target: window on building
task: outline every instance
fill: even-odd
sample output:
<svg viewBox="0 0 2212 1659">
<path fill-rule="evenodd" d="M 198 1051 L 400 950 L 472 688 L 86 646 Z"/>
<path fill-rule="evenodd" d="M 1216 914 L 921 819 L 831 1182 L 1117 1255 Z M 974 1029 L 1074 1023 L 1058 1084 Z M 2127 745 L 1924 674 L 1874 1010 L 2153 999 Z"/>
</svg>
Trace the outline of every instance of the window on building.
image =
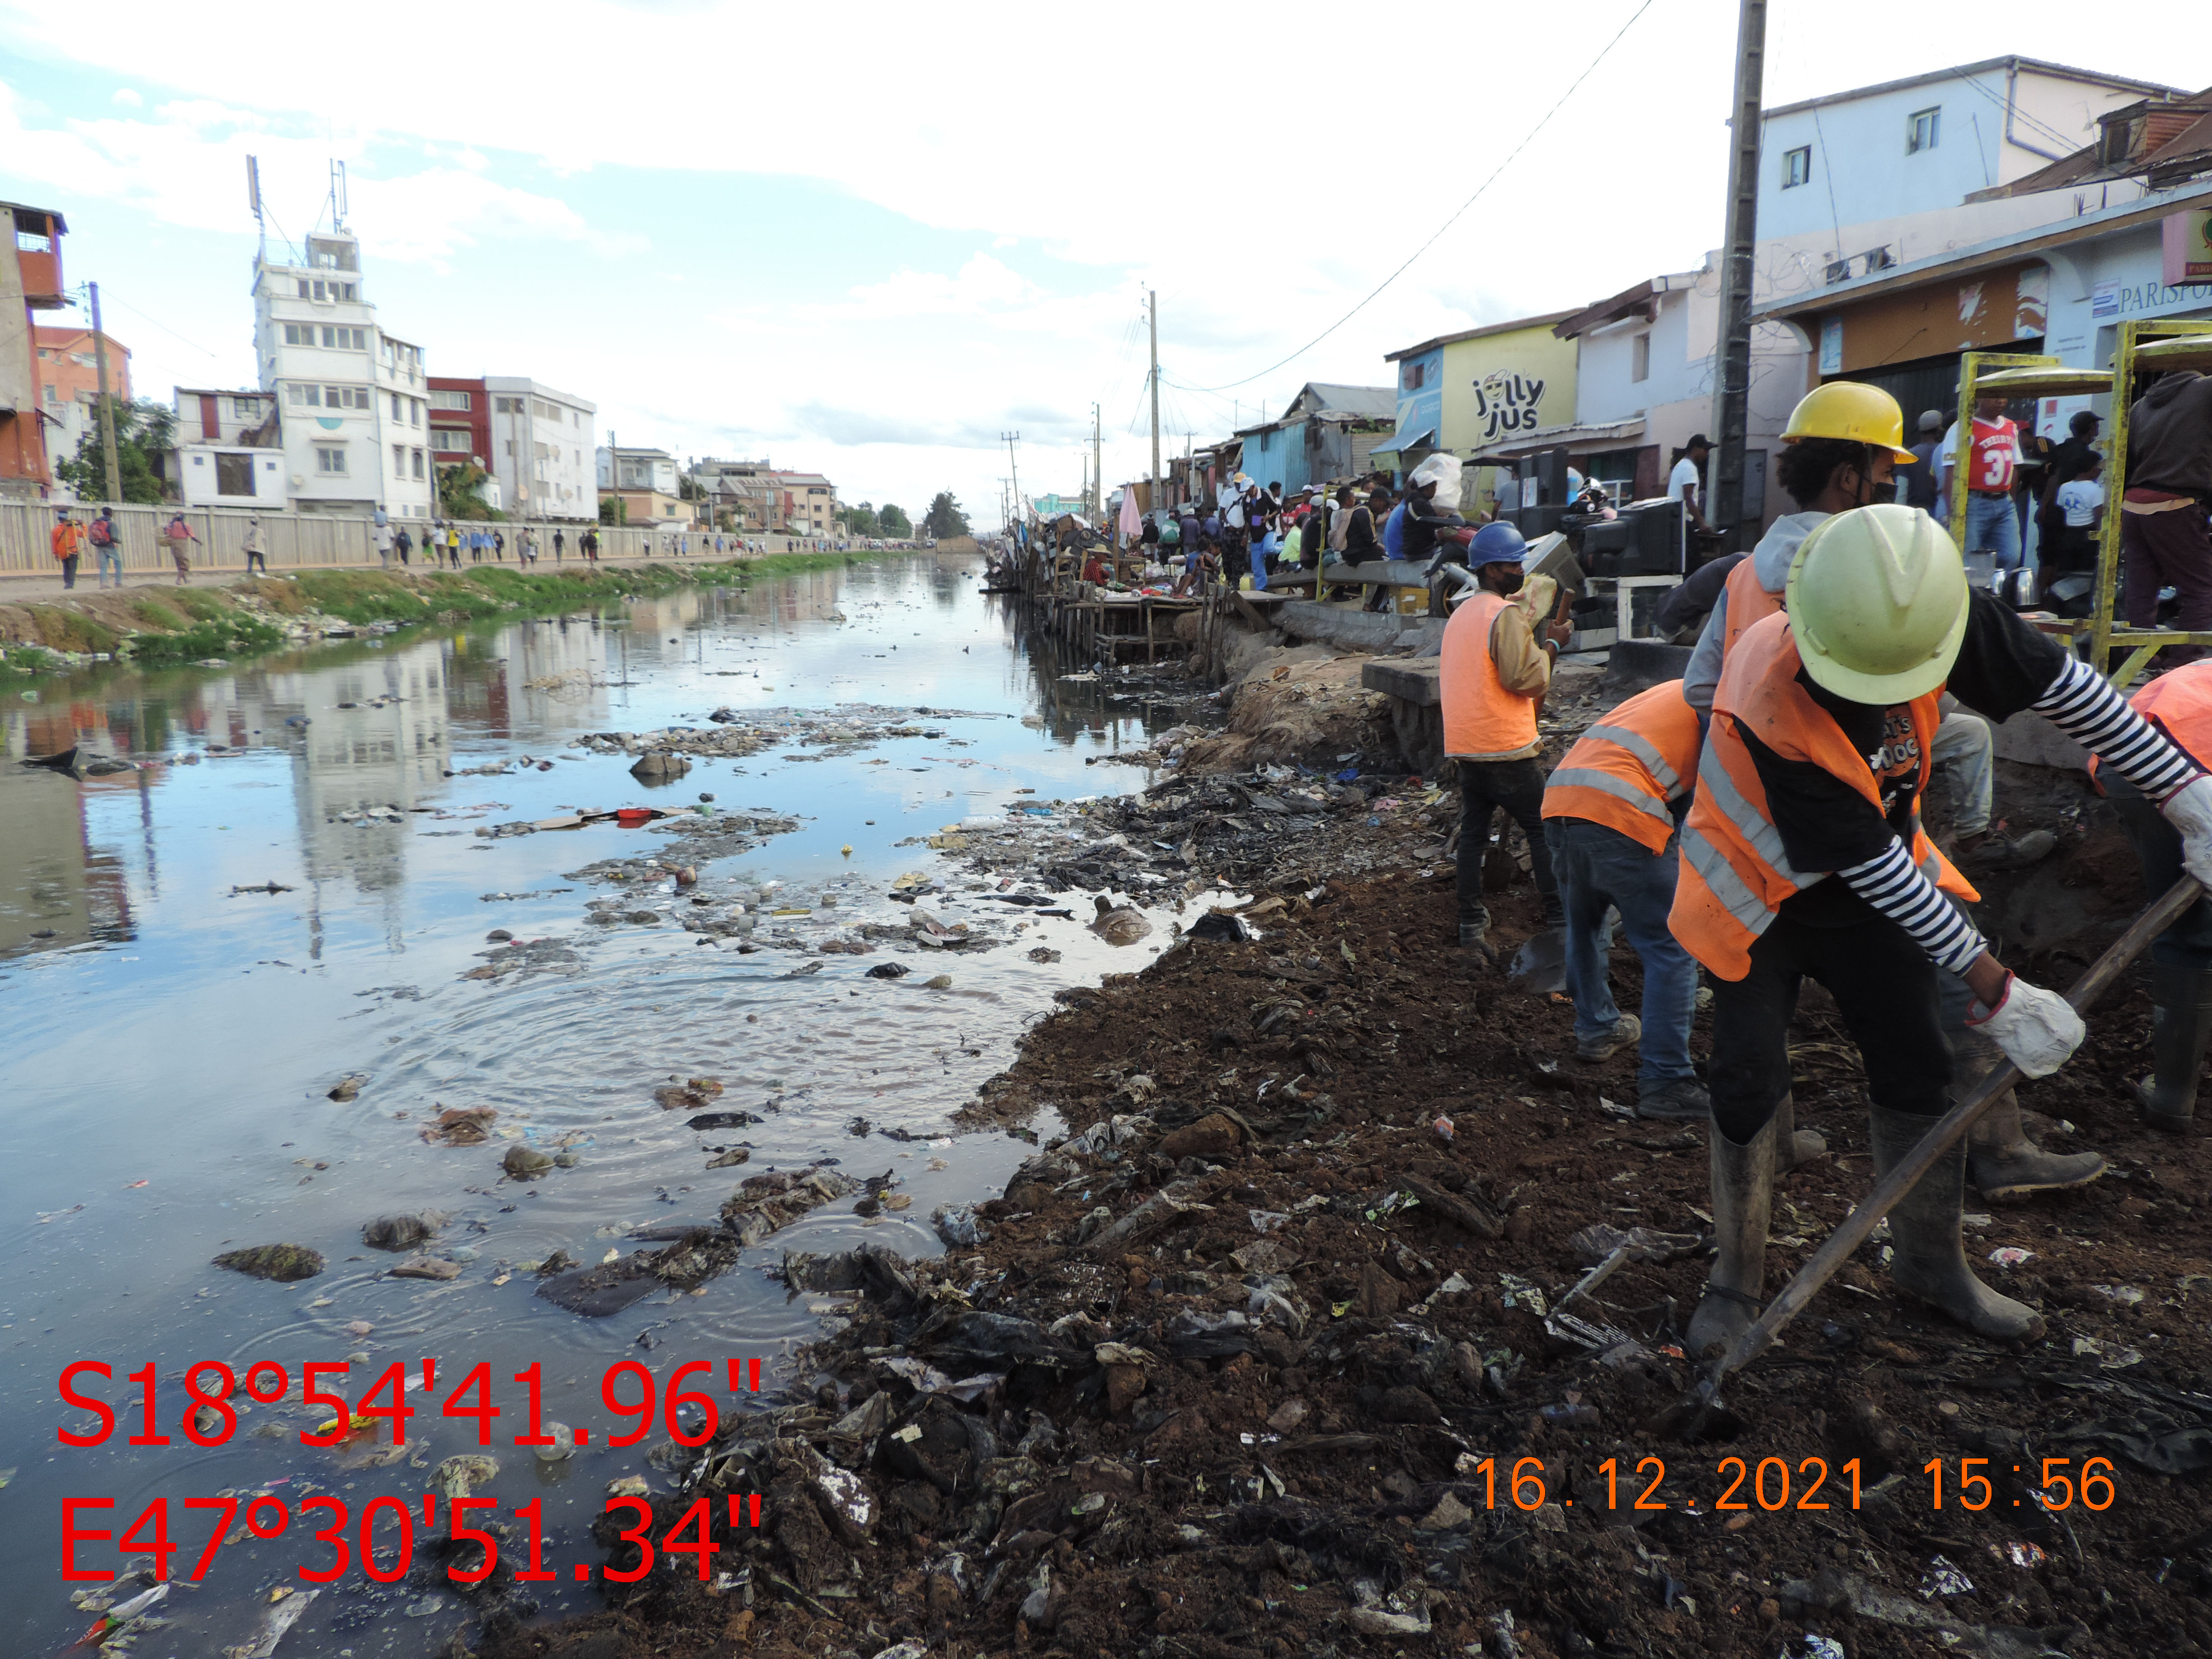
<svg viewBox="0 0 2212 1659">
<path fill-rule="evenodd" d="M 557 406 L 538 400 L 535 406 L 536 414 L 541 418 L 557 422 L 561 411 Z"/>
<path fill-rule="evenodd" d="M 423 405 L 421 400 L 410 398 L 407 399 L 409 424 L 416 427 L 421 426 Z"/>
<path fill-rule="evenodd" d="M 399 444 L 391 445 L 392 454 L 392 473 L 395 478 L 404 477 L 405 472 L 405 447 Z"/>
<path fill-rule="evenodd" d="M 429 404 L 432 409 L 467 411 L 472 408 L 472 393 L 466 391 L 439 389 L 433 388 L 429 395 Z"/>
<path fill-rule="evenodd" d="M 1939 141 L 1940 106 L 1914 112 L 1908 118 L 1907 154 L 1913 154 L 1936 148 Z"/>
<path fill-rule="evenodd" d="M 1425 386 L 1426 364 L 1417 362 L 1406 364 L 1401 377 L 1403 389 L 1410 391 L 1421 389 Z"/>
<path fill-rule="evenodd" d="M 1649 379 L 1650 355 L 1650 334 L 1647 331 L 1634 335 L 1632 343 L 1631 380 L 1634 382 L 1643 382 Z"/>
<path fill-rule="evenodd" d="M 216 458 L 216 488 L 217 495 L 252 496 L 256 493 L 252 456 L 249 454 L 218 453 Z"/>
<path fill-rule="evenodd" d="M 511 459 L 515 455 L 515 447 L 513 440 L 509 439 L 503 441 L 503 452 L 506 456 Z"/>
<path fill-rule="evenodd" d="M 232 404 L 234 418 L 242 421 L 258 421 L 261 415 L 261 407 L 258 399 L 249 398 L 233 398 Z"/>
<path fill-rule="evenodd" d="M 286 324 L 283 327 L 285 343 L 293 346 L 313 346 L 317 343 L 316 328 L 312 325 Z"/>
<path fill-rule="evenodd" d="M 318 446 L 316 449 L 318 473 L 324 476 L 342 477 L 348 474 L 347 454 L 345 449 L 340 447 Z"/>
<path fill-rule="evenodd" d="M 82 368 L 91 368 L 96 367 L 94 356 L 88 353 L 70 353 L 70 362 Z"/>
<path fill-rule="evenodd" d="M 447 454 L 466 454 L 470 453 L 471 434 L 465 429 L 432 427 L 429 434 L 429 447 L 432 451 Z"/>
<path fill-rule="evenodd" d="M 505 396 L 494 396 L 493 413 L 507 414 L 514 412 L 517 400 Z"/>
<path fill-rule="evenodd" d="M 296 279 L 297 296 L 301 299 L 307 299 L 311 297 L 311 286 L 308 279 L 300 278 Z"/>
<path fill-rule="evenodd" d="M 320 406 L 320 388 L 315 386 L 293 383 L 287 386 L 287 401 L 294 406 Z"/>
<path fill-rule="evenodd" d="M 1809 182 L 1811 147 L 1808 145 L 1789 149 L 1784 154 L 1781 186 L 1785 189 L 1802 185 Z"/>
<path fill-rule="evenodd" d="M 323 389 L 323 406 L 329 408 L 344 408 L 368 410 L 373 408 L 371 390 L 364 386 L 325 386 Z"/>
<path fill-rule="evenodd" d="M 323 326 L 320 331 L 322 346 L 327 349 L 363 350 L 368 349 L 368 337 L 367 329 L 343 326 Z"/>
<path fill-rule="evenodd" d="M 48 349 L 42 348 L 38 349 L 37 355 L 40 361 L 50 361 L 52 357 L 52 351 Z"/>
<path fill-rule="evenodd" d="M 50 383 L 42 386 L 41 390 L 45 402 L 50 404 L 58 404 L 60 400 L 58 387 Z"/>
<path fill-rule="evenodd" d="M 331 285 L 337 296 L 347 301 L 355 301 L 357 297 L 357 285 L 350 283 L 341 284 L 334 283 Z"/>
<path fill-rule="evenodd" d="M 425 472 L 424 452 L 418 447 L 410 451 L 411 468 L 411 477 L 416 480 L 423 479 Z"/>
</svg>

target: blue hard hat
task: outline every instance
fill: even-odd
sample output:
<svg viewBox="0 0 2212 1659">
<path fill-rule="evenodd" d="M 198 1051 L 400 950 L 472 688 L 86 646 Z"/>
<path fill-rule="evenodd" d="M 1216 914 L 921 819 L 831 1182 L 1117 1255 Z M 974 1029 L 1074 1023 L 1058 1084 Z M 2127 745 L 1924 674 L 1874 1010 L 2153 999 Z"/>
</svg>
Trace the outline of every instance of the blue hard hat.
<svg viewBox="0 0 2212 1659">
<path fill-rule="evenodd" d="M 1518 529 L 1508 523 L 1498 521 L 1484 525 L 1474 536 L 1469 548 L 1467 562 L 1470 569 L 1493 563 L 1520 563 L 1526 551 L 1526 543 Z"/>
</svg>

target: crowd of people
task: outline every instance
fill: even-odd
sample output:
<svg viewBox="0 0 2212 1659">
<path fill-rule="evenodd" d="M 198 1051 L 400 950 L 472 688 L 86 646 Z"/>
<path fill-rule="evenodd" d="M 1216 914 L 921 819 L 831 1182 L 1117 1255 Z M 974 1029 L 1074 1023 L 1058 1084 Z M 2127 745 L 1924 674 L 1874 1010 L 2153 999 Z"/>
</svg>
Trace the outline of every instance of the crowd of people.
<svg viewBox="0 0 2212 1659">
<path fill-rule="evenodd" d="M 1458 852 L 1458 938 L 1479 963 L 1492 955 L 1480 872 L 1498 807 L 1524 831 L 1545 924 L 1561 930 L 1578 1056 L 1592 1061 L 1636 1050 L 1639 1115 L 1708 1123 L 1717 1256 L 1686 1345 L 1697 1354 L 1726 1349 L 1759 1313 L 1775 1174 L 1826 1153 L 1820 1136 L 1796 1128 L 1788 1029 L 1806 977 L 1826 988 L 1864 1066 L 1876 1174 L 1903 1163 L 1952 1103 L 1955 1084 L 2008 1062 L 2032 1079 L 2057 1070 L 2086 1037 L 2083 1021 L 2061 996 L 2014 976 L 1972 920 L 1972 872 L 2030 863 L 2052 848 L 2047 832 L 2012 842 L 1990 830 L 1990 723 L 2032 709 L 2095 757 L 2095 786 L 2112 798 L 2154 894 L 2184 873 L 2212 883 L 2212 664 L 2183 647 L 2132 699 L 1991 587 L 1977 585 L 1941 516 L 1942 441 L 1923 422 L 1923 447 L 1908 448 L 1897 404 L 1876 387 L 1834 382 L 1808 394 L 1785 429 L 1779 479 L 1800 510 L 1778 519 L 1748 556 L 1728 559 L 1686 617 L 1697 645 L 1684 678 L 1648 689 L 1601 715 L 1547 774 L 1537 721 L 1563 630 L 1516 601 L 1527 574 L 1517 534 L 1489 526 L 1468 547 L 1475 584 L 1457 599 L 1441 644 L 1443 731 L 1463 801 Z M 2055 1154 L 2033 1142 L 2008 1091 L 1890 1211 L 1892 1281 L 1984 1337 L 2014 1341 L 2042 1334 L 2039 1315 L 1980 1280 L 1960 1241 L 1966 1182 L 1991 1199 L 2080 1188 L 2106 1172 L 2099 1153 Z M 2152 946 L 2153 1066 L 2135 1093 L 2141 1121 L 2159 1131 L 2188 1133 L 2212 1024 L 2212 901 L 2200 900 Z M 2129 572 L 2168 575 L 2191 560 L 2212 577 L 2212 406 L 2185 443 L 2156 420 L 2128 476 Z M 2057 511 L 2076 520 L 2099 504 L 2073 485 L 2095 477 L 2083 425 L 2079 453 L 2046 462 Z M 1616 927 L 1644 966 L 1640 1013 L 1615 1006 L 1606 965 Z M 1955 774 L 1956 827 L 1940 846 L 1922 826 L 1922 801 L 1940 767 Z M 2152 388 L 2153 412 L 2197 408 L 2206 384 L 2191 374 Z M 1689 1050 L 1703 979 L 1711 1009 L 1711 1048 L 1702 1079 Z M 1997 520 L 1969 501 L 1969 526 Z"/>
</svg>

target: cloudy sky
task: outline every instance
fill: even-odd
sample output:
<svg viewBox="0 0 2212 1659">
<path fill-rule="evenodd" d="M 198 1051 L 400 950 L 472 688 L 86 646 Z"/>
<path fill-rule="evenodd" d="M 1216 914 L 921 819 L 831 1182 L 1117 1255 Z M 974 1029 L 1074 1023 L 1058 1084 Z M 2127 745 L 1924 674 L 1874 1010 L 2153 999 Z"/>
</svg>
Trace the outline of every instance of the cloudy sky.
<svg viewBox="0 0 2212 1659">
<path fill-rule="evenodd" d="M 1024 489 L 1075 491 L 1097 404 L 1110 486 L 1149 464 L 1143 293 L 1158 290 L 1164 447 L 1201 442 L 1281 407 L 1306 380 L 1386 385 L 1382 353 L 1442 332 L 1590 301 L 1653 272 L 1692 267 L 1720 240 L 1735 9 L 1725 0 L 1583 0 L 1574 7 L 1173 4 L 763 7 L 700 0 L 539 0 L 529 7 L 388 0 L 370 10 L 108 1 L 97 12 L 0 0 L 0 194 L 64 212 L 69 278 L 101 283 L 108 330 L 131 348 L 138 392 L 252 383 L 249 272 L 254 246 L 241 158 L 258 154 L 273 234 L 296 239 L 327 216 L 329 159 L 345 161 L 368 294 L 386 328 L 426 346 L 433 373 L 526 374 L 597 402 L 601 431 L 684 455 L 757 456 L 829 472 L 845 497 L 919 507 L 947 487 L 983 522 L 995 522 L 1012 430 Z M 2197 87 L 2212 58 L 2177 66 L 2169 32 L 2086 30 L 2081 9 L 2036 0 L 1840 25 L 1833 5 L 1774 0 L 1765 94 L 1770 105 L 2010 52 Z M 1557 105 L 1557 112 L 1442 239 L 1359 313 L 1291 362 L 1443 226 Z M 1559 103 L 1626 23 L 1619 46 Z"/>
</svg>

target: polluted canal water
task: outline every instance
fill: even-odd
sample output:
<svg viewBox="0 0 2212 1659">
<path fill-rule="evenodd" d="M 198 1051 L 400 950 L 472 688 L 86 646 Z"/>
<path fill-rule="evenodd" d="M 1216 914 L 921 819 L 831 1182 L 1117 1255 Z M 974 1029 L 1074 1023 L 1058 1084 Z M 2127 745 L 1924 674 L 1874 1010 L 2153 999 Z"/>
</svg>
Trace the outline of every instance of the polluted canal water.
<svg viewBox="0 0 2212 1659">
<path fill-rule="evenodd" d="M 1088 840 L 1074 801 L 1144 784 L 1139 769 L 1091 763 L 1191 714 L 1196 696 L 1096 679 L 981 592 L 979 560 L 912 558 L 680 593 L 612 613 L 361 639 L 247 665 L 93 676 L 0 690 L 0 999 L 7 1281 L 0 1308 L 0 1651 L 58 1653 L 149 1583 L 64 1578 L 153 1565 L 155 1528 L 132 1525 L 165 1498 L 168 1588 L 139 1654 L 441 1654 L 469 1612 L 428 1549 L 424 1494 L 475 1495 L 544 1575 L 528 1588 L 547 1613 L 599 1604 L 590 1528 L 615 1483 L 649 1475 L 648 1449 L 750 1399 L 793 1381 L 788 1352 L 837 1316 L 841 1297 L 791 1293 L 770 1272 L 786 1250 L 945 1249 L 932 1217 L 995 1193 L 1030 1146 L 999 1131 L 957 1135 L 951 1119 L 1061 988 L 1141 967 L 1170 942 L 1182 884 L 1115 896 L 1150 912 L 1150 936 L 1122 946 L 1091 929 L 1088 892 L 1025 906 L 990 896 L 1048 888 L 971 875 L 957 857 L 959 825 L 1015 820 L 1044 853 Z M 742 1181 L 823 1170 L 814 1193 L 750 1189 L 788 1224 L 708 1270 L 625 1282 L 621 1262 L 720 1219 Z M 723 740 L 662 772 L 599 735 L 685 727 Z M 313 1277 L 261 1279 L 214 1265 L 218 1255 L 279 1243 L 321 1259 Z M 331 1449 L 301 1445 L 337 1409 L 306 1400 L 310 1362 L 323 1395 L 413 1413 L 368 1419 Z M 81 777 L 20 763 L 70 748 L 131 765 Z M 562 1261 L 584 1316 L 538 1293 Z M 670 814 L 645 826 L 590 815 L 637 805 Z M 301 1571 L 328 1573 L 340 1539 L 354 1558 L 319 1593 Z M 232 1498 L 222 1547 L 194 1572 Z"/>
</svg>

